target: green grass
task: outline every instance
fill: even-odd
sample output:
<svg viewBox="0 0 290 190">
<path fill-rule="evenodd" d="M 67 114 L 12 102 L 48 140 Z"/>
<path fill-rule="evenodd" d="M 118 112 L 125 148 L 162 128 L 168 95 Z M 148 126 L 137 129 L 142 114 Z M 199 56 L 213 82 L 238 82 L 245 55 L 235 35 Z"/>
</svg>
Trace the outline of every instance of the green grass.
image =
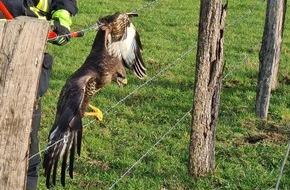
<svg viewBox="0 0 290 190">
<path fill-rule="evenodd" d="M 196 46 L 199 17 L 199 1 L 195 0 L 173 1 L 161 0 L 151 7 L 138 10 L 139 17 L 132 20 L 140 34 L 144 49 L 143 56 L 148 69 L 148 78 L 143 81 L 139 80 L 129 71 L 129 84 L 123 88 L 119 88 L 114 84 L 110 84 L 94 96 L 92 103 L 98 106 L 101 110 L 105 111 L 114 106 L 106 115 L 104 122 L 94 122 L 84 129 L 84 133 L 81 156 L 76 158 L 74 173 L 74 179 L 67 178 L 66 189 L 107 189 L 117 180 L 171 128 L 176 125 L 169 134 L 144 157 L 113 189 L 123 190 L 148 189 L 168 189 L 172 190 L 191 189 L 269 189 L 274 188 L 286 148 L 286 142 L 289 135 L 289 130 L 286 126 L 290 120 L 290 68 L 288 63 L 290 59 L 290 27 L 289 23 L 290 15 L 287 14 L 279 76 L 279 88 L 272 94 L 269 112 L 269 119 L 265 124 L 255 117 L 255 95 L 259 64 L 258 57 L 262 37 L 265 14 L 266 2 L 251 12 L 249 11 L 258 4 L 261 0 L 229 0 L 229 5 L 225 38 L 225 45 L 226 77 L 223 82 L 220 113 L 216 139 L 216 171 L 205 178 L 194 178 L 188 175 L 187 168 L 191 118 L 188 116 L 177 125 L 178 120 L 184 116 L 192 107 L 196 47 L 180 60 L 179 58 L 189 49 Z M 58 95 L 66 79 L 82 64 L 89 52 L 96 32 L 87 32 L 83 38 L 73 39 L 66 46 L 58 47 L 49 44 L 47 49 L 53 55 L 55 60 L 48 93 L 43 97 L 43 105 L 42 128 L 40 132 L 41 147 L 44 148 L 47 142 L 47 136 L 53 122 Z M 139 0 L 134 1 L 122 0 L 111 1 L 107 0 L 81 0 L 79 4 L 79 13 L 74 19 L 73 31 L 91 27 L 98 18 L 118 11 L 123 12 L 129 12 L 151 1 Z M 172 63 L 176 63 L 168 69 L 141 88 L 123 102 L 115 106 L 117 102 Z M 281 189 L 290 189 L 290 171 L 288 158 L 280 186 Z M 45 189 L 45 181 L 41 167 L 39 189 Z M 248 139 L 259 136 L 265 139 L 255 143 L 250 143 Z M 62 189 L 59 180 L 57 185 L 54 189 Z M 84 125 L 92 119 L 84 119 Z"/>
</svg>

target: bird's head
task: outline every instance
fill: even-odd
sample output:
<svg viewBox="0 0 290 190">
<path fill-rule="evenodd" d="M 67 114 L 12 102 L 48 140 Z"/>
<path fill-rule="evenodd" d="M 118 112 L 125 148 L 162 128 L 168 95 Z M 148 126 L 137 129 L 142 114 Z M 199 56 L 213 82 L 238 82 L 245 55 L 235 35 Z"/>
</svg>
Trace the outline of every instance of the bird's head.
<svg viewBox="0 0 290 190">
<path fill-rule="evenodd" d="M 112 80 L 116 82 L 117 83 L 119 87 L 121 87 L 127 84 L 127 77 L 125 76 L 121 73 L 117 72 L 118 73 L 114 73 L 116 74 L 114 75 Z"/>
<path fill-rule="evenodd" d="M 119 76 L 116 77 L 116 81 L 119 87 L 121 87 L 127 84 L 127 78 L 122 76 L 118 73 L 116 74 Z"/>
<path fill-rule="evenodd" d="M 112 76 L 112 81 L 115 81 L 118 85 L 119 87 L 123 86 L 127 84 L 127 77 L 125 69 L 123 66 L 124 65 L 118 64 L 116 67 L 116 71 Z"/>
<path fill-rule="evenodd" d="M 126 27 L 130 25 L 130 18 L 138 16 L 138 14 L 136 13 L 128 13 L 122 14 L 118 12 L 114 13 L 116 14 L 106 16 L 99 19 L 99 20 L 97 23 L 97 28 L 102 29 L 100 30 L 105 30 L 111 35 L 112 39 L 112 41 L 117 41 L 121 40 L 126 32 Z"/>
</svg>

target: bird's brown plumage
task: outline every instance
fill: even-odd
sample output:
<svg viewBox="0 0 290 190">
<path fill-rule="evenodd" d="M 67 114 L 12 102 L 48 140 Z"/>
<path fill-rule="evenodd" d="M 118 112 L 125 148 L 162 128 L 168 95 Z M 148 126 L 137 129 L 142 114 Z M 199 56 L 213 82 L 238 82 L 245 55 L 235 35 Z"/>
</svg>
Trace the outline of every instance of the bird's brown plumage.
<svg viewBox="0 0 290 190">
<path fill-rule="evenodd" d="M 56 180 L 57 168 L 59 160 L 62 159 L 61 170 L 61 182 L 64 187 L 65 183 L 65 173 L 67 165 L 67 161 L 69 156 L 69 174 L 72 179 L 73 175 L 73 169 L 75 150 L 80 154 L 82 134 L 82 119 L 92 96 L 106 85 L 113 81 L 119 84 L 125 83 L 126 79 L 126 72 L 124 67 L 132 69 L 137 77 L 143 79 L 146 75 L 146 69 L 143 62 L 141 54 L 142 48 L 139 36 L 129 18 L 136 14 L 123 14 L 118 13 L 101 18 L 98 22 L 99 29 L 93 43 L 91 51 L 83 65 L 68 78 L 60 94 L 57 106 L 55 121 L 48 138 L 48 145 L 44 157 L 43 166 L 45 170 L 46 182 L 47 187 L 50 188 L 50 178 L 52 175 L 52 182 L 55 186 Z"/>
</svg>

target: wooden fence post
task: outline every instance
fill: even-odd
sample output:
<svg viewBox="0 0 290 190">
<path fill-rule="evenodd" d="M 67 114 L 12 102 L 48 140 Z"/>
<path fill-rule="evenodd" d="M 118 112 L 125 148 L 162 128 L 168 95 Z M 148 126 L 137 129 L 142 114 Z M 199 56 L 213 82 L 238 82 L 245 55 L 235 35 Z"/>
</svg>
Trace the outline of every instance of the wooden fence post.
<svg viewBox="0 0 290 190">
<path fill-rule="evenodd" d="M 188 169 L 190 174 L 194 176 L 205 176 L 215 168 L 215 134 L 218 118 L 220 102 L 220 94 L 223 70 L 223 50 L 224 32 L 227 3 L 224 7 L 222 4 L 222 0 L 201 0 L 201 6 L 199 22 L 198 46 L 196 58 L 196 67 L 194 96 L 191 131 L 189 154 L 189 164 Z"/>
<path fill-rule="evenodd" d="M 282 41 L 283 27 L 285 18 L 286 10 L 286 4 L 287 0 L 268 0 L 263 39 L 259 56 L 260 61 L 258 83 L 256 99 L 256 115 L 263 119 L 267 119 L 271 91 L 277 87 L 278 83 L 277 81 L 278 67 L 280 60 L 280 54 Z"/>
<path fill-rule="evenodd" d="M 0 128 L 0 190 L 15 189 L 25 189 L 26 176 L 28 164 L 29 146 L 29 139 L 31 128 L 33 110 L 42 63 L 49 27 L 49 22 L 25 17 L 0 23 Z"/>
</svg>

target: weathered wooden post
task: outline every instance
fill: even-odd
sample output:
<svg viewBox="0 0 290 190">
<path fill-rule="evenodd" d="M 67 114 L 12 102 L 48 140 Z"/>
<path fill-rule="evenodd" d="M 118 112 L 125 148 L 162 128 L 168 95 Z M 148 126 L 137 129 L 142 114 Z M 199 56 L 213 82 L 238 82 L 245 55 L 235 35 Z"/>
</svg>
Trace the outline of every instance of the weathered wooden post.
<svg viewBox="0 0 290 190">
<path fill-rule="evenodd" d="M 225 20 L 227 5 L 222 6 L 222 0 L 201 0 L 201 6 L 199 23 L 198 46 L 196 60 L 196 65 L 195 84 L 191 132 L 189 152 L 189 164 L 188 168 L 191 175 L 198 176 L 204 176 L 214 169 L 215 165 L 215 134 L 218 117 L 220 101 L 220 94 L 223 70 L 223 43 Z"/>
<path fill-rule="evenodd" d="M 287 0 L 268 0 L 267 6 L 267 10 L 264 30 L 263 39 L 259 56 L 260 61 L 258 83 L 256 99 L 256 115 L 263 119 L 267 118 L 270 99 L 271 90 L 275 89 L 278 84 L 277 80 L 278 74 L 278 68 L 280 60 L 280 56 L 284 23 L 285 19 L 286 9 Z"/>
<path fill-rule="evenodd" d="M 28 165 L 29 145 L 29 139 L 34 103 L 36 95 L 39 76 L 49 28 L 49 22 L 36 19 L 27 18 L 23 18 L 5 22 L 0 22 L 0 128 L 0 190 L 15 189 L 25 189 L 26 174 Z"/>
</svg>

